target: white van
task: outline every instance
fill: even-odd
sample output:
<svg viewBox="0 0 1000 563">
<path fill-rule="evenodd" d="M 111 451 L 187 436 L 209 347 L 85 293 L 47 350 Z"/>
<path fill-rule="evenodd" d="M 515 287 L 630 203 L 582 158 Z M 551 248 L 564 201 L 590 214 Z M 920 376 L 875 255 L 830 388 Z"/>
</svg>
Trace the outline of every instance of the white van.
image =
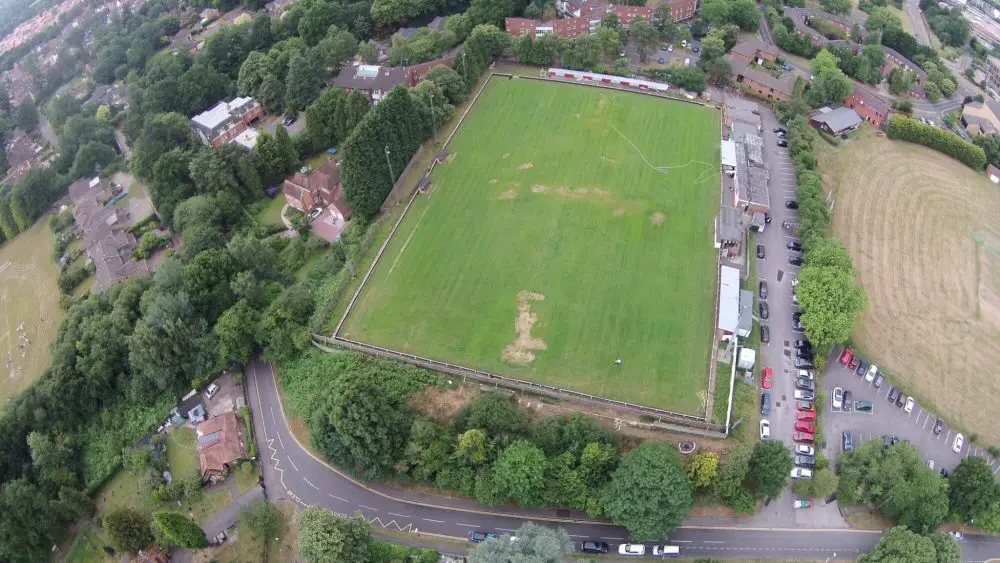
<svg viewBox="0 0 1000 563">
<path fill-rule="evenodd" d="M 679 550 L 679 546 L 667 545 L 658 545 L 653 548 L 653 555 L 656 557 L 672 558 L 676 558 L 680 556 Z"/>
</svg>

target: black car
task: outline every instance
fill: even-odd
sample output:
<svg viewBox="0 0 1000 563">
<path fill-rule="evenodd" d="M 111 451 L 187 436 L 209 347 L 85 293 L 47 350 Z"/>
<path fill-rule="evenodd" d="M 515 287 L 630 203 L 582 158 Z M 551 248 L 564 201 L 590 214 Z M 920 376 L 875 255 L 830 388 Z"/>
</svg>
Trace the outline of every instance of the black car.
<svg viewBox="0 0 1000 563">
<path fill-rule="evenodd" d="M 765 250 L 763 245 L 762 244 L 758 244 L 756 248 L 756 254 L 759 259 L 764 259 L 765 257 Z"/>
<path fill-rule="evenodd" d="M 851 411 L 853 405 L 852 398 L 852 394 L 850 390 L 845 390 L 843 394 L 842 409 L 845 413 Z"/>
<path fill-rule="evenodd" d="M 696 53 L 697 53 L 700 51 L 700 47 L 698 45 L 694 45 L 692 48 L 692 51 Z"/>
<path fill-rule="evenodd" d="M 759 280 L 759 296 L 761 300 L 766 300 L 768 292 L 767 284 L 766 280 Z"/>
<path fill-rule="evenodd" d="M 766 325 L 760 325 L 760 337 L 762 343 L 769 343 L 769 327 Z"/>
<path fill-rule="evenodd" d="M 786 209 L 798 209 L 799 205 L 797 201 L 795 200 L 786 200 L 785 205 Z"/>
<path fill-rule="evenodd" d="M 604 554 L 609 552 L 609 546 L 606 542 L 598 541 L 584 541 L 581 547 L 581 551 L 587 553 L 600 553 Z"/>
<path fill-rule="evenodd" d="M 789 264 L 790 264 L 794 266 L 801 266 L 803 262 L 802 258 L 798 256 L 790 256 L 788 259 Z"/>
<path fill-rule="evenodd" d="M 904 406 L 905 399 L 904 395 L 900 392 L 896 400 L 895 405 L 900 408 Z"/>
<path fill-rule="evenodd" d="M 807 378 L 797 378 L 796 381 L 795 387 L 802 390 L 809 391 L 815 391 L 815 385 L 813 381 Z"/>
<path fill-rule="evenodd" d="M 798 339 L 793 342 L 794 346 L 797 348 L 810 348 L 812 347 L 811 343 L 807 340 L 802 339 Z"/>
<path fill-rule="evenodd" d="M 282 120 L 282 124 L 285 126 L 289 126 L 293 124 L 297 121 L 297 117 L 295 116 L 287 116 Z"/>
<path fill-rule="evenodd" d="M 851 433 L 845 430 L 842 435 L 842 444 L 844 452 L 849 452 L 853 450 L 853 442 Z"/>
<path fill-rule="evenodd" d="M 937 419 L 933 428 L 933 431 L 935 435 L 941 435 L 939 434 L 943 431 L 944 425 L 944 423 L 942 418 L 937 418 Z"/>
<path fill-rule="evenodd" d="M 771 393 L 766 391 L 761 393 L 760 404 L 760 414 L 763 416 L 769 416 L 771 411 Z"/>
<path fill-rule="evenodd" d="M 774 134 L 775 133 L 780 133 L 784 134 L 787 133 L 786 129 L 780 126 L 773 129 Z"/>
<path fill-rule="evenodd" d="M 769 213 L 765 213 L 764 216 L 765 222 L 766 224 L 770 224 L 772 220 L 772 218 Z"/>
<path fill-rule="evenodd" d="M 880 389 L 884 382 L 884 377 L 882 373 L 878 372 L 874 380 L 873 384 L 875 389 Z"/>
<path fill-rule="evenodd" d="M 788 142 L 784 139 L 779 138 L 776 144 L 777 144 L 778 147 L 786 148 L 788 146 Z"/>
<path fill-rule="evenodd" d="M 797 466 L 811 468 L 815 467 L 815 457 L 811 456 L 803 455 L 796 455 L 794 459 L 794 464 Z"/>
<path fill-rule="evenodd" d="M 799 319 L 793 319 L 793 324 L 792 328 L 794 332 L 798 332 L 800 333 L 804 332 L 804 326 Z"/>
<path fill-rule="evenodd" d="M 889 391 L 887 397 L 887 401 L 891 404 L 895 402 L 897 397 L 900 395 L 900 391 L 894 386 L 892 386 Z"/>
<path fill-rule="evenodd" d="M 786 243 L 786 247 L 790 250 L 797 251 L 801 251 L 802 249 L 800 242 L 793 240 Z"/>
<path fill-rule="evenodd" d="M 863 376 L 867 373 L 869 366 L 869 362 L 863 358 L 859 363 L 856 373 L 859 377 Z"/>
<path fill-rule="evenodd" d="M 765 320 L 769 319 L 769 311 L 767 303 L 763 302 L 759 302 L 759 313 L 760 319 Z"/>
<path fill-rule="evenodd" d="M 811 349 L 798 348 L 796 351 L 796 358 L 811 360 L 812 358 L 812 353 Z"/>
</svg>

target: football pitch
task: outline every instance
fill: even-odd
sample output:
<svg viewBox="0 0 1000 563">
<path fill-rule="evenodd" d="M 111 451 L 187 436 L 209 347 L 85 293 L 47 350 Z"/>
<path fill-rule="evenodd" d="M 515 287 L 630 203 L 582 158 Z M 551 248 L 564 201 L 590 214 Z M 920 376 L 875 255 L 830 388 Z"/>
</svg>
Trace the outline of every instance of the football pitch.
<svg viewBox="0 0 1000 563">
<path fill-rule="evenodd" d="M 419 195 L 395 234 L 341 330 L 342 337 L 442 361 L 600 396 L 692 414 L 703 414 L 714 320 L 716 275 L 713 222 L 719 208 L 719 115 L 709 108 L 634 94 L 566 84 L 495 77 L 483 92 L 450 145 L 448 160 L 435 169 L 429 194 Z"/>
</svg>

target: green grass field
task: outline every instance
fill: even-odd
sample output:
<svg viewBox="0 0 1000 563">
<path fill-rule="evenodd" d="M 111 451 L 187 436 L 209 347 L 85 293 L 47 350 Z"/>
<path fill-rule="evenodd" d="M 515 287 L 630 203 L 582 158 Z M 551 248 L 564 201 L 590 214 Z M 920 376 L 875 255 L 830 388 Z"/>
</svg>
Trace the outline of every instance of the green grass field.
<svg viewBox="0 0 1000 563">
<path fill-rule="evenodd" d="M 479 369 L 622 400 L 694 414 L 704 414 L 710 344 L 714 326 L 715 252 L 712 243 L 719 198 L 719 118 L 715 110 L 646 96 L 540 81 L 493 79 L 449 147 L 451 160 L 435 169 L 431 194 L 418 198 L 391 242 L 342 330 L 341 336 Z"/>
</svg>

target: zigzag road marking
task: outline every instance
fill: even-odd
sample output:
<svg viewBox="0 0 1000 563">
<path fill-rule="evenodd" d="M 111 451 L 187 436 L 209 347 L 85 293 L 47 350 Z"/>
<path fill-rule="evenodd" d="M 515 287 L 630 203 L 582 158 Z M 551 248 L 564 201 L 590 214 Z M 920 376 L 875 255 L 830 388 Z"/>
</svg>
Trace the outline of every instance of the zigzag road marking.
<svg viewBox="0 0 1000 563">
<path fill-rule="evenodd" d="M 283 469 L 279 468 L 280 461 L 277 457 L 277 450 L 273 446 L 274 439 L 272 438 L 267 441 L 268 447 L 270 449 L 271 453 L 270 457 L 273 462 L 273 466 L 275 470 L 279 473 L 279 479 L 283 487 L 288 488 L 285 484 L 283 478 Z"/>
</svg>

